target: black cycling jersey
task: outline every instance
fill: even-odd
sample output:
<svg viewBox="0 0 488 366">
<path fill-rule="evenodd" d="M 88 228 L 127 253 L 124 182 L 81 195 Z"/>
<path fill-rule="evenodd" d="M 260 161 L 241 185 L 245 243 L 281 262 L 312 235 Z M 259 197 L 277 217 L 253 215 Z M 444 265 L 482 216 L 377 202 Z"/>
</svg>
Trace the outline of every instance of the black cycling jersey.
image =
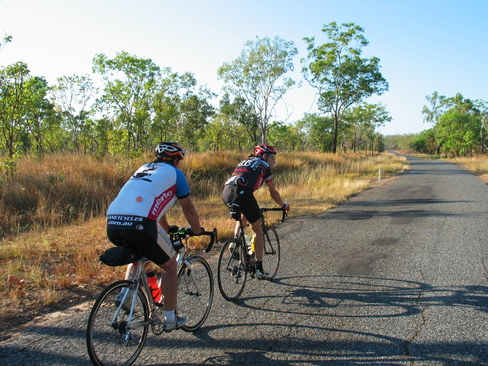
<svg viewBox="0 0 488 366">
<path fill-rule="evenodd" d="M 232 185 L 246 188 L 254 192 L 262 185 L 264 181 L 268 182 L 272 181 L 272 175 L 270 165 L 266 161 L 259 157 L 251 157 L 240 162 L 235 169 L 232 175 L 225 183 L 225 185 Z"/>
</svg>

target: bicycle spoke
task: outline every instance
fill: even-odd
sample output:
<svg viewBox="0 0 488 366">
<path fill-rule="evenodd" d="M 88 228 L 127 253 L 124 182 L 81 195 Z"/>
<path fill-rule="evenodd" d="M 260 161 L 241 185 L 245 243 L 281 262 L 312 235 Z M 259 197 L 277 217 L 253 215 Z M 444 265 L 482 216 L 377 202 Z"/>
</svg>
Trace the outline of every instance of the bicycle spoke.
<svg viewBox="0 0 488 366">
<path fill-rule="evenodd" d="M 178 301 L 177 310 L 179 315 L 183 315 L 187 317 L 187 323 L 183 326 L 183 330 L 188 331 L 194 331 L 198 329 L 202 326 L 209 314 L 213 300 L 213 292 L 214 284 L 211 269 L 207 262 L 201 257 L 194 256 L 186 259 L 179 271 L 178 278 Z"/>
<path fill-rule="evenodd" d="M 276 231 L 273 227 L 268 227 L 264 233 L 264 246 L 263 267 L 269 274 L 271 278 L 275 277 L 278 271 L 280 262 L 280 244 L 278 235 Z"/>
<path fill-rule="evenodd" d="M 247 272 L 245 269 L 243 247 L 237 239 L 233 238 L 227 241 L 222 248 L 219 256 L 217 273 L 219 289 L 224 298 L 229 301 L 234 301 L 242 294 L 247 277 Z"/>
<path fill-rule="evenodd" d="M 99 366 L 108 365 L 131 365 L 139 355 L 144 345 L 148 333 L 149 323 L 149 308 L 145 297 L 141 290 L 137 291 L 134 302 L 134 288 L 130 281 L 119 281 L 107 287 L 101 294 L 95 303 L 89 317 L 87 331 L 87 347 L 90 358 L 94 364 Z M 125 292 L 125 296 L 118 295 Z"/>
</svg>

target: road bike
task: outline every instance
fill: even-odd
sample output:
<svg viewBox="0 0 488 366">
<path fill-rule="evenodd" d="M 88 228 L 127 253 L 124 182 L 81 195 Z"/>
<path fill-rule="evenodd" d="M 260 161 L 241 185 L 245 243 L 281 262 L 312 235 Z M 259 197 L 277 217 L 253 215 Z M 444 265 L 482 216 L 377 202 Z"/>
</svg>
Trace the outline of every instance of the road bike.
<svg viewBox="0 0 488 366">
<path fill-rule="evenodd" d="M 238 234 L 226 242 L 221 249 L 218 260 L 217 273 L 218 286 L 223 297 L 228 301 L 236 301 L 243 292 L 247 280 L 248 274 L 254 279 L 255 265 L 255 254 L 253 250 L 253 243 L 246 243 L 246 237 L 245 228 L 242 221 L 240 207 L 233 203 L 228 205 L 231 217 L 239 222 Z M 285 220 L 287 212 L 284 208 L 260 208 L 262 223 L 262 229 L 264 237 L 264 245 L 263 268 L 269 272 L 270 280 L 274 278 L 278 272 L 280 261 L 280 243 L 278 235 L 275 228 L 267 223 L 266 213 L 270 211 L 282 211 L 281 223 Z"/>
<path fill-rule="evenodd" d="M 135 273 L 129 279 L 115 282 L 104 289 L 95 302 L 89 316 L 86 337 L 88 353 L 93 364 L 97 366 L 120 365 L 129 366 L 136 360 L 143 348 L 150 329 L 156 336 L 163 332 L 164 318 L 164 305 L 153 300 L 146 267 L 149 261 L 129 246 L 118 246 L 108 250 L 116 253 L 117 260 L 111 265 L 116 266 L 132 263 L 135 268 Z M 176 313 L 183 314 L 187 317 L 187 323 L 181 328 L 185 331 L 192 332 L 200 328 L 208 317 L 213 302 L 214 282 L 211 269 L 207 261 L 202 257 L 194 254 L 184 243 L 188 237 L 193 236 L 191 228 L 179 228 L 176 233 L 169 234 L 174 246 L 178 253 L 177 261 L 178 267 L 178 288 Z M 217 229 L 206 231 L 201 235 L 209 236 L 209 242 L 203 252 L 209 252 L 217 238 Z M 160 272 L 157 279 L 160 289 L 161 283 L 161 277 Z"/>
</svg>

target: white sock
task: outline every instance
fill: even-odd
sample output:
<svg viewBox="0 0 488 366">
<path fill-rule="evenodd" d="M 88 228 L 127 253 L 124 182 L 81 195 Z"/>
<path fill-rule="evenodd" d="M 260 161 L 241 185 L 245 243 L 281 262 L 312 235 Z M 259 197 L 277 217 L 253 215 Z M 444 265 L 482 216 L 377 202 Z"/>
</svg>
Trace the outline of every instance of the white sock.
<svg viewBox="0 0 488 366">
<path fill-rule="evenodd" d="M 175 320 L 175 310 L 171 311 L 165 311 L 165 320 L 168 322 L 173 323 Z"/>
</svg>

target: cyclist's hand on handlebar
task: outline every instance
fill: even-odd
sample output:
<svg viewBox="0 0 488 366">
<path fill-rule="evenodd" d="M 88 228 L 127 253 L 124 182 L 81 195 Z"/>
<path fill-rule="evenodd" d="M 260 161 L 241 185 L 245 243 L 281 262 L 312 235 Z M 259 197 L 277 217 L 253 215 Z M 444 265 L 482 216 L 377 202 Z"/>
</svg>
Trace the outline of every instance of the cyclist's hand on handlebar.
<svg viewBox="0 0 488 366">
<path fill-rule="evenodd" d="M 180 228 L 176 225 L 170 225 L 168 229 L 168 233 L 173 234 L 177 233 L 179 229 Z"/>
<path fill-rule="evenodd" d="M 203 227 L 201 227 L 199 232 L 197 234 L 193 228 L 189 227 L 188 229 L 188 233 L 189 232 L 194 236 L 198 236 L 202 235 L 205 231 Z"/>
<path fill-rule="evenodd" d="M 282 207 L 287 213 L 290 209 L 290 204 L 286 202 L 285 202 L 283 206 Z"/>
</svg>

